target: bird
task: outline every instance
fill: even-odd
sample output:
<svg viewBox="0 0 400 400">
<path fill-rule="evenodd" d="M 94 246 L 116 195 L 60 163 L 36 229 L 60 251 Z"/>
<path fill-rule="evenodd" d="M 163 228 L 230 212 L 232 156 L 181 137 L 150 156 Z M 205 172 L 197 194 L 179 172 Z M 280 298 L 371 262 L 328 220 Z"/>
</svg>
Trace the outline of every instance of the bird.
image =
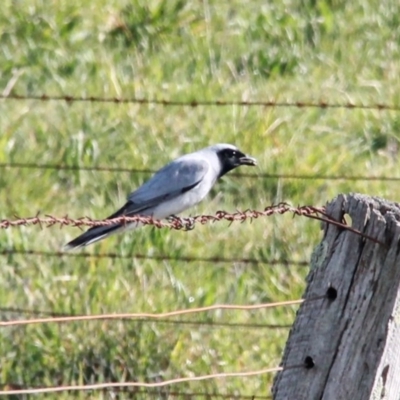
<svg viewBox="0 0 400 400">
<path fill-rule="evenodd" d="M 172 217 L 194 206 L 205 198 L 216 182 L 220 178 L 230 171 L 242 165 L 254 166 L 258 165 L 256 159 L 245 154 L 235 146 L 230 144 L 221 143 L 207 147 L 195 152 L 181 156 L 157 171 L 152 177 L 136 190 L 129 194 L 125 205 L 107 218 L 107 220 L 123 216 L 130 217 L 137 215 L 144 216 L 150 216 L 155 219 L 163 219 Z M 66 250 L 76 249 L 99 241 L 115 233 L 137 228 L 143 224 L 139 222 L 125 223 L 121 222 L 105 226 L 94 226 L 65 245 Z"/>
</svg>

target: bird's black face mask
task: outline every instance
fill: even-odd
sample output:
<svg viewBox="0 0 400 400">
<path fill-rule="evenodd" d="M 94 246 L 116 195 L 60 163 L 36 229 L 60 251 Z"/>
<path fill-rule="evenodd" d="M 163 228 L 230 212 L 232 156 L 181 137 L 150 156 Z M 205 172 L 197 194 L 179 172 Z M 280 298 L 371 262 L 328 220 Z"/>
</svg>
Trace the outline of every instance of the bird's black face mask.
<svg viewBox="0 0 400 400">
<path fill-rule="evenodd" d="M 257 165 L 256 161 L 254 158 L 247 156 L 239 150 L 227 148 L 222 150 L 218 152 L 218 156 L 221 164 L 221 171 L 218 177 L 221 177 L 230 171 L 242 165 L 248 165 L 253 166 Z"/>
</svg>

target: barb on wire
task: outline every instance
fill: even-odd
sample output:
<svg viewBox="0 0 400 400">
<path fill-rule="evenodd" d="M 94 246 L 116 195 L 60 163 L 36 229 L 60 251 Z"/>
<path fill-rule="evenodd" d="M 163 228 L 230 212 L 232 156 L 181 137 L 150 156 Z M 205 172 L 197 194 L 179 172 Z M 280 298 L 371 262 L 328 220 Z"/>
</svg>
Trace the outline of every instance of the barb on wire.
<svg viewBox="0 0 400 400">
<path fill-rule="evenodd" d="M 282 367 L 274 367 L 272 368 L 267 368 L 255 371 L 223 373 L 218 373 L 200 376 L 178 378 L 155 383 L 139 382 L 122 382 L 118 383 L 114 382 L 83 385 L 56 386 L 52 387 L 35 388 L 11 390 L 6 390 L 0 391 L 0 395 L 36 394 L 43 393 L 52 393 L 68 391 L 99 390 L 118 388 L 131 388 L 135 387 L 144 388 L 158 388 L 175 384 L 188 382 L 201 381 L 213 379 L 230 378 L 242 378 L 263 375 L 284 370 Z M 305 367 L 303 366 L 295 366 L 294 368 Z"/>
<path fill-rule="evenodd" d="M 250 305 L 237 305 L 225 304 L 208 306 L 195 308 L 183 309 L 175 311 L 160 313 L 123 313 L 103 314 L 83 315 L 67 316 L 49 317 L 21 320 L 0 321 L 0 327 L 37 324 L 54 323 L 63 323 L 87 321 L 130 319 L 141 319 L 145 318 L 151 320 L 155 320 L 185 315 L 195 314 L 218 310 L 238 310 L 247 311 L 263 309 L 268 309 L 285 306 L 298 305 L 304 302 L 303 298 L 297 300 L 293 300 L 269 303 Z M 318 296 L 318 298 L 306 300 L 311 301 L 323 298 Z"/>
<path fill-rule="evenodd" d="M 263 179 L 282 179 L 305 180 L 333 180 L 356 181 L 400 181 L 400 177 L 388 176 L 373 176 L 351 175 L 335 175 L 313 174 L 303 174 L 281 173 L 274 174 L 266 173 L 246 173 L 234 172 L 229 175 L 240 178 Z M 58 170 L 81 171 L 115 172 L 119 173 L 123 172 L 135 174 L 148 174 L 155 173 L 157 170 L 147 169 L 137 169 L 121 167 L 91 166 L 68 165 L 62 164 L 45 164 L 16 162 L 6 162 L 4 163 L 0 163 L 0 168 L 33 169 Z"/>
<path fill-rule="evenodd" d="M 26 100 L 45 101 L 64 101 L 68 103 L 77 102 L 92 102 L 122 104 L 131 103 L 133 104 L 146 105 L 177 106 L 182 107 L 214 106 L 222 107 L 226 106 L 265 107 L 284 107 L 307 108 L 319 108 L 323 109 L 332 108 L 375 110 L 383 110 L 400 111 L 400 106 L 396 105 L 379 103 L 371 104 L 358 104 L 350 102 L 338 103 L 329 103 L 322 100 L 314 102 L 308 101 L 295 101 L 257 100 L 253 101 L 233 100 L 203 100 L 193 99 L 189 101 L 185 100 L 176 100 L 156 99 L 133 97 L 126 98 L 118 97 L 84 96 L 60 95 L 49 95 L 45 94 L 37 95 L 24 95 L 12 94 L 0 94 L 0 99 L 24 101 Z"/>
<path fill-rule="evenodd" d="M 273 324 L 251 323 L 218 322 L 212 321 L 206 321 L 166 319 L 159 319 L 141 318 L 140 321 L 148 323 L 168 324 L 177 325 L 186 325 L 207 327 L 214 328 L 243 328 L 247 329 L 251 328 L 260 329 L 258 328 L 267 329 L 288 329 L 292 327 L 292 324 Z M 65 317 L 83 316 L 78 314 L 66 313 L 50 311 L 40 310 L 26 309 L 14 307 L 0 307 L 0 314 L 21 314 L 38 316 Z M 122 319 L 122 321 L 131 321 L 128 319 Z M 6 321 L 6 319 L 1 319 L 0 321 Z"/>
<path fill-rule="evenodd" d="M 132 254 L 106 253 L 96 253 L 82 252 L 78 253 L 58 251 L 54 252 L 18 249 L 8 249 L 0 250 L 0 256 L 7 256 L 15 254 L 22 255 L 28 255 L 48 257 L 96 258 L 125 259 L 145 259 L 161 261 L 178 261 L 187 263 L 192 262 L 220 263 L 239 264 L 263 264 L 275 266 L 281 265 L 288 266 L 309 266 L 309 262 L 305 260 L 301 261 L 286 259 L 273 259 L 269 260 L 265 259 L 249 258 L 240 258 L 210 257 L 180 256 L 158 255 L 149 255 L 136 253 Z"/>
<path fill-rule="evenodd" d="M 54 225 L 79 227 L 86 226 L 90 227 L 97 226 L 108 226 L 118 224 L 140 223 L 144 225 L 152 225 L 158 228 L 164 227 L 177 230 L 189 230 L 193 229 L 196 223 L 203 224 L 222 221 L 232 222 L 237 221 L 242 222 L 248 219 L 252 220 L 262 217 L 267 217 L 276 214 L 283 214 L 290 212 L 296 215 L 308 216 L 321 214 L 324 209 L 310 206 L 304 206 L 294 207 L 284 203 L 280 203 L 276 205 L 268 206 L 262 211 L 253 210 L 239 211 L 233 213 L 229 213 L 225 211 L 219 211 L 214 215 L 202 215 L 186 218 L 181 218 L 177 217 L 167 222 L 161 221 L 148 216 L 144 216 L 136 215 L 131 217 L 125 216 L 103 220 L 94 220 L 87 217 L 76 219 L 69 218 L 68 216 L 62 217 L 56 217 L 49 215 L 42 217 L 37 216 L 33 217 L 23 218 L 19 217 L 13 220 L 4 219 L 0 221 L 0 228 L 4 229 L 17 226 L 38 225 L 42 225 L 48 227 L 54 226 Z"/>
</svg>

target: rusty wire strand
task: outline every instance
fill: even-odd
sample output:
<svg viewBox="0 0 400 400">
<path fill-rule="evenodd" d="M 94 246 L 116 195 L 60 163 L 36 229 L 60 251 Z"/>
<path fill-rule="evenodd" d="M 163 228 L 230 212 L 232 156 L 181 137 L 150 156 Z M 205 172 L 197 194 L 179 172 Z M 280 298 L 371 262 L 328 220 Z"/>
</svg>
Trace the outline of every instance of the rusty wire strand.
<svg viewBox="0 0 400 400">
<path fill-rule="evenodd" d="M 149 383 L 145 382 L 118 382 L 102 383 L 83 385 L 76 385 L 60 386 L 37 388 L 10 390 L 4 390 L 0 391 L 0 396 L 11 395 L 26 394 L 53 393 L 67 391 L 99 390 L 118 388 L 131 388 L 135 387 L 144 388 L 158 388 L 175 384 L 188 382 L 201 381 L 213 379 L 230 378 L 240 378 L 256 376 L 282 371 L 284 367 L 272 367 L 254 371 L 238 372 L 218 373 L 192 377 L 185 377 L 168 380 L 160 382 Z M 304 365 L 289 367 L 291 368 L 304 368 Z"/>
<path fill-rule="evenodd" d="M 306 368 L 305 363 L 301 364 L 282 367 L 267 368 L 255 371 L 217 373 L 206 375 L 191 377 L 176 378 L 160 382 L 149 383 L 147 382 L 114 382 L 89 384 L 58 386 L 47 386 L 28 388 L 23 388 L 19 385 L 14 386 L 5 384 L 6 390 L 0 390 L 0 396 L 7 395 L 29 394 L 52 393 L 68 391 L 104 390 L 116 390 L 120 391 L 124 389 L 142 388 L 159 388 L 181 383 L 226 378 L 237 378 L 251 377 L 278 372 L 285 370 L 291 369 Z M 233 394 L 233 398 L 258 399 L 268 399 L 271 397 L 259 396 L 254 395 L 250 396 L 246 395 L 242 397 Z M 211 396 L 222 397 L 218 394 L 211 394 Z M 222 394 L 223 398 L 229 398 L 228 395 Z M 198 395 L 208 396 L 200 393 Z"/>
<path fill-rule="evenodd" d="M 379 110 L 400 111 L 400 106 L 396 105 L 379 103 L 371 104 L 358 104 L 350 102 L 338 103 L 329 103 L 323 100 L 317 101 L 291 101 L 261 100 L 251 101 L 235 100 L 231 101 L 225 100 L 199 100 L 193 99 L 189 101 L 185 100 L 177 100 L 155 99 L 132 97 L 127 98 L 117 97 L 85 96 L 59 95 L 50 95 L 44 94 L 38 95 L 32 94 L 26 95 L 12 94 L 0 94 L 0 99 L 24 101 L 28 100 L 43 101 L 64 101 L 68 103 L 79 102 L 126 104 L 129 103 L 143 105 L 177 106 L 182 107 L 215 106 L 222 107 L 220 106 L 269 107 L 284 107 L 307 108 L 317 108 L 324 109 L 333 108 L 373 110 Z"/>
<path fill-rule="evenodd" d="M 180 320 L 168 319 L 159 319 L 141 318 L 138 322 L 163 324 L 180 325 L 185 325 L 198 326 L 210 328 L 243 328 L 247 329 L 251 328 L 258 329 L 288 329 L 292 327 L 292 324 L 272 324 L 250 323 L 219 322 L 211 321 L 186 320 L 178 319 Z M 0 314 L 13 314 L 26 315 L 59 317 L 76 316 L 80 316 L 84 314 L 77 314 L 58 312 L 42 310 L 26 309 L 14 307 L 0 307 Z M 129 322 L 129 319 L 121 319 L 122 322 Z M 0 321 L 6 321 L 10 319 L 2 318 Z"/>
<path fill-rule="evenodd" d="M 60 323 L 64 323 L 88 321 L 110 320 L 133 319 L 142 319 L 155 320 L 162 319 L 184 315 L 188 315 L 220 310 L 250 311 L 264 309 L 269 309 L 288 306 L 298 305 L 304 302 L 303 298 L 294 300 L 249 305 L 242 305 L 222 304 L 193 308 L 187 308 L 174 311 L 159 313 L 150 313 L 146 312 L 138 313 L 117 313 L 103 314 L 81 315 L 49 317 L 30 319 L 21 319 L 5 321 L 0 321 L 0 327 L 19 326 L 37 324 Z M 325 296 L 320 296 L 312 299 L 307 299 L 307 302 L 325 298 Z"/>
<path fill-rule="evenodd" d="M 265 207 L 263 211 L 253 210 L 238 211 L 231 213 L 224 211 L 218 211 L 213 215 L 201 215 L 185 218 L 175 217 L 167 222 L 155 219 L 150 216 L 143 216 L 137 215 L 131 216 L 124 216 L 102 220 L 95 220 L 88 217 L 83 217 L 78 219 L 74 219 L 67 216 L 63 217 L 56 217 L 49 215 L 43 217 L 39 217 L 39 213 L 34 217 L 29 217 L 25 218 L 17 217 L 13 220 L 7 219 L 0 220 L 0 229 L 6 229 L 12 227 L 34 225 L 49 227 L 56 225 L 64 226 L 81 227 L 108 226 L 116 224 L 121 224 L 138 223 L 144 225 L 151 225 L 157 228 L 166 228 L 178 230 L 192 230 L 197 223 L 204 225 L 205 224 L 223 221 L 234 222 L 242 222 L 249 220 L 257 219 L 261 217 L 268 217 L 276 214 L 281 215 L 289 212 L 296 216 L 302 216 L 318 220 L 327 224 L 331 224 L 356 234 L 381 245 L 386 246 L 386 244 L 349 226 L 343 221 L 337 221 L 326 214 L 325 207 L 305 206 L 295 207 L 283 202 L 278 204 Z"/>
<path fill-rule="evenodd" d="M 264 264 L 274 266 L 284 265 L 285 266 L 294 266 L 305 267 L 310 265 L 309 261 L 303 260 L 298 261 L 287 259 L 270 259 L 272 260 L 253 258 L 228 258 L 215 256 L 215 257 L 176 256 L 162 255 L 149 255 L 136 253 L 132 254 L 106 253 L 97 253 L 81 252 L 77 253 L 58 251 L 53 252 L 47 251 L 28 250 L 20 249 L 5 249 L 0 251 L 0 256 L 21 255 L 30 255 L 42 257 L 59 257 L 82 258 L 95 258 L 126 259 L 156 260 L 157 261 L 174 261 L 191 263 L 194 262 L 217 263 L 242 264 L 253 264 L 251 265 Z"/>
<path fill-rule="evenodd" d="M 126 387 L 124 388 L 110 388 L 112 389 L 105 388 L 101 390 L 106 391 L 110 391 L 120 393 L 129 393 L 137 395 L 141 394 L 144 395 L 154 395 L 158 398 L 164 395 L 170 397 L 177 397 L 190 398 L 197 397 L 195 398 L 217 399 L 246 400 L 268 400 L 272 399 L 272 395 L 249 395 L 238 393 L 232 394 L 228 393 L 206 392 L 191 392 L 173 391 L 166 389 L 162 392 L 159 390 L 149 390 L 132 387 Z M 0 383 L 0 387 L 2 391 L 17 390 L 23 390 L 47 388 L 50 386 L 26 386 L 15 383 Z"/>
<path fill-rule="evenodd" d="M 230 176 L 239 178 L 264 179 L 282 179 L 305 180 L 333 180 L 356 181 L 400 181 L 400 177 L 390 176 L 373 176 L 351 175 L 334 175 L 312 174 L 303 174 L 281 173 L 274 174 L 266 173 L 246 173 L 234 172 L 229 174 Z M 148 174 L 155 173 L 157 170 L 149 169 L 138 169 L 123 167 L 89 166 L 70 165 L 60 164 L 44 164 L 17 162 L 4 162 L 0 164 L 0 168 L 27 169 L 34 169 L 78 171 L 119 172 L 117 173 L 123 172 L 135 174 Z"/>
<path fill-rule="evenodd" d="M 232 222 L 237 221 L 242 222 L 268 216 L 275 214 L 284 214 L 289 212 L 298 215 L 308 216 L 321 214 L 325 209 L 311 206 L 303 206 L 295 207 L 291 206 L 286 203 L 280 203 L 278 204 L 265 207 L 264 211 L 251 210 L 239 211 L 232 213 L 224 211 L 218 211 L 213 215 L 199 215 L 194 217 L 184 218 L 177 217 L 167 222 L 155 219 L 150 216 L 145 216 L 135 215 L 130 217 L 126 216 L 103 220 L 96 220 L 86 217 L 74 219 L 67 216 L 63 217 L 57 217 L 49 215 L 42 217 L 37 216 L 24 218 L 17 217 L 13 220 L 6 219 L 0 220 L 0 229 L 6 229 L 12 227 L 32 225 L 37 225 L 49 227 L 56 225 L 65 226 L 80 227 L 85 226 L 89 227 L 100 226 L 108 226 L 116 224 L 120 224 L 139 223 L 145 225 L 151 225 L 160 228 L 168 228 L 178 230 L 189 230 L 193 229 L 196 223 L 203 224 L 224 221 Z"/>
<path fill-rule="evenodd" d="M 351 232 L 355 234 L 371 241 L 382 246 L 387 247 L 389 246 L 386 243 L 382 242 L 376 238 L 369 235 L 365 234 L 358 230 L 348 225 L 344 219 L 340 222 L 331 218 L 325 211 L 321 211 L 322 216 L 324 217 L 321 217 L 317 215 L 304 215 L 307 217 L 311 219 L 315 219 L 325 223 L 330 224 L 347 231 Z"/>
</svg>

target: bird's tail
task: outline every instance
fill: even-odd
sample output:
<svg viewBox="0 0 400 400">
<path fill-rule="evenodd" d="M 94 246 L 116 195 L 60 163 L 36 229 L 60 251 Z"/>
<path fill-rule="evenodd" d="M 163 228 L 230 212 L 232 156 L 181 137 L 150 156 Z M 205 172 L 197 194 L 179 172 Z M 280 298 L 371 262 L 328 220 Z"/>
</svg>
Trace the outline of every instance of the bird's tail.
<svg viewBox="0 0 400 400">
<path fill-rule="evenodd" d="M 89 245 L 98 241 L 114 233 L 115 233 L 123 227 L 120 223 L 115 225 L 107 226 L 96 226 L 89 229 L 81 235 L 71 241 L 64 246 L 65 250 L 69 250 Z"/>
<path fill-rule="evenodd" d="M 96 242 L 101 240 L 110 235 L 115 233 L 137 228 L 143 225 L 138 222 L 124 224 L 126 223 L 118 223 L 106 226 L 95 226 L 89 229 L 81 235 L 71 241 L 63 247 L 67 250 L 74 249 L 88 245 Z M 105 219 L 108 220 L 122 216 L 132 216 L 131 208 L 132 204 L 128 201 L 125 205 L 107 218 Z"/>
</svg>

